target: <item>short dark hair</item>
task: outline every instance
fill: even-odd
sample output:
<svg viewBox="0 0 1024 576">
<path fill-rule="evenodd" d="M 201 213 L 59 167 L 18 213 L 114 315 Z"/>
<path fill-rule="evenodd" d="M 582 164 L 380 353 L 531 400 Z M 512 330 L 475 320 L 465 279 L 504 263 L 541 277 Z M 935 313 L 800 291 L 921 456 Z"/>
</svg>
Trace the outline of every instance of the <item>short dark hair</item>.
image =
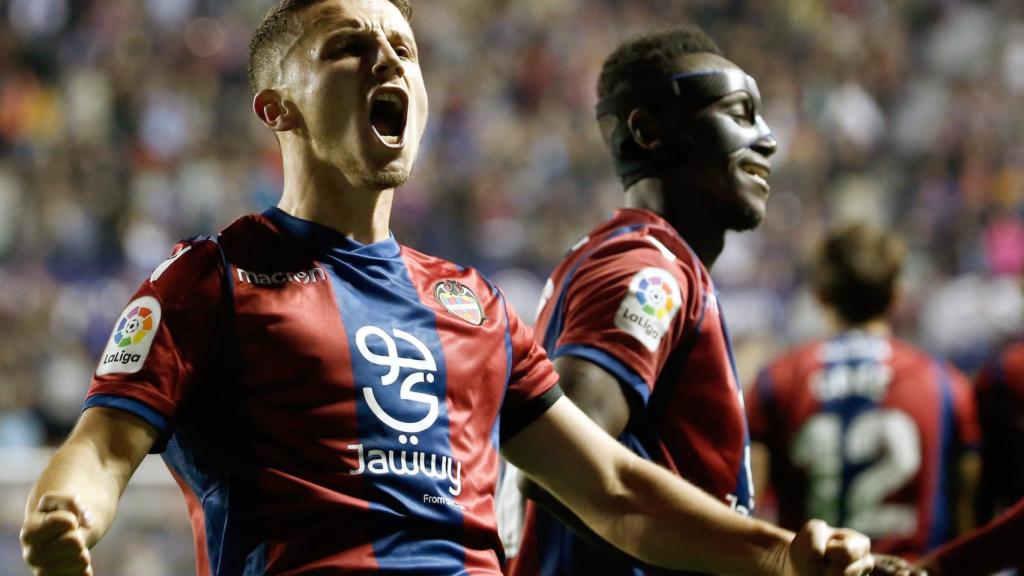
<svg viewBox="0 0 1024 576">
<path fill-rule="evenodd" d="M 895 296 L 897 281 L 901 272 L 906 253 L 906 245 L 894 235 L 864 223 L 854 223 L 836 229 L 829 234 L 815 255 L 812 270 L 812 279 L 816 293 L 848 323 L 858 324 L 883 316 L 888 312 Z"/>
<path fill-rule="evenodd" d="M 298 15 L 304 10 L 320 3 L 325 0 L 281 0 L 269 10 L 251 38 L 247 71 L 249 84 L 254 93 L 265 87 L 269 82 L 269 77 L 279 64 L 278 55 L 279 50 L 289 38 L 300 32 Z M 412 10 L 410 0 L 387 0 L 397 7 L 407 21 L 411 20 Z"/>
<path fill-rule="evenodd" d="M 700 29 L 694 26 L 684 25 L 670 29 L 636 36 L 625 41 L 609 55 L 603 64 L 597 87 L 597 95 L 600 100 L 630 87 L 648 83 L 655 78 L 665 78 L 677 71 L 676 60 L 682 55 L 706 53 L 722 55 L 722 51 L 716 43 Z"/>
</svg>

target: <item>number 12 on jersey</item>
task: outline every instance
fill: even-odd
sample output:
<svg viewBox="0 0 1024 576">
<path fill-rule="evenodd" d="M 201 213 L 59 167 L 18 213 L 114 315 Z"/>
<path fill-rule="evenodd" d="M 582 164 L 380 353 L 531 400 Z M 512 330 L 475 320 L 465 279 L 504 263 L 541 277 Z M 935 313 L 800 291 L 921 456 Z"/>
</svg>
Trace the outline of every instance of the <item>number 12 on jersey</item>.
<svg viewBox="0 0 1024 576">
<path fill-rule="evenodd" d="M 921 438 L 916 425 L 908 415 L 898 410 L 872 410 L 855 415 L 844 432 L 842 415 L 825 412 L 812 416 L 795 436 L 790 455 L 792 462 L 808 473 L 807 515 L 825 520 L 833 525 L 845 525 L 872 537 L 913 535 L 918 524 L 916 507 L 911 504 L 889 503 L 885 500 L 908 484 L 917 474 L 921 466 Z M 844 470 L 853 471 L 844 487 Z"/>
</svg>

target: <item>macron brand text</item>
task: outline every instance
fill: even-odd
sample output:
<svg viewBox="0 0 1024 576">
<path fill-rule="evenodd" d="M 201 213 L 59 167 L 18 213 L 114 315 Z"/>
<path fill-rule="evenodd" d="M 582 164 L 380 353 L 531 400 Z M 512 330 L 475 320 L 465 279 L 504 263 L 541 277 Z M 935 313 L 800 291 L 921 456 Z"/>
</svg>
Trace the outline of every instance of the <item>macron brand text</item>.
<svg viewBox="0 0 1024 576">
<path fill-rule="evenodd" d="M 294 272 L 275 272 L 269 273 L 248 271 L 241 268 L 237 268 L 237 276 L 239 281 L 245 283 L 264 286 L 279 285 L 288 283 L 307 284 L 320 282 L 326 280 L 326 273 L 323 268 L 315 267 L 309 270 Z"/>
</svg>

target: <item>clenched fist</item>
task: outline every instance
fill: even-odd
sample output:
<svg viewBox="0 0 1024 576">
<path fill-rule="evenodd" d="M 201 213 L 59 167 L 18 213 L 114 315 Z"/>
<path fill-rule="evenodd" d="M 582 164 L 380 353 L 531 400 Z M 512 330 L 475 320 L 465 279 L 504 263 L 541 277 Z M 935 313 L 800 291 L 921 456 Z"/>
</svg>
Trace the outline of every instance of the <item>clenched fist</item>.
<svg viewBox="0 0 1024 576">
<path fill-rule="evenodd" d="M 865 536 L 849 529 L 833 528 L 821 520 L 811 520 L 798 532 L 789 546 L 787 562 L 788 566 L 787 574 L 793 576 L 863 576 L 870 573 L 874 565 L 874 560 L 870 553 L 870 540 Z"/>
<path fill-rule="evenodd" d="M 85 530 L 91 526 L 88 512 L 76 496 L 48 492 L 41 497 L 35 510 L 27 513 L 20 535 L 24 559 L 36 576 L 93 576 L 90 553 L 86 541 Z"/>
</svg>

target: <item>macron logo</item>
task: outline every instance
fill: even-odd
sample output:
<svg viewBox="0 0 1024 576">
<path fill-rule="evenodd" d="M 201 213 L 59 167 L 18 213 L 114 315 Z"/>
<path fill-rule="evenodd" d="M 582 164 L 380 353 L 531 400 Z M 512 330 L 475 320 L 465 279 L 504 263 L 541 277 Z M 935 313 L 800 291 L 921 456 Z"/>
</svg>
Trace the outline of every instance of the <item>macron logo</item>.
<svg viewBox="0 0 1024 576">
<path fill-rule="evenodd" d="M 240 282 L 251 284 L 264 286 L 279 285 L 287 283 L 310 284 L 326 280 L 326 274 L 324 270 L 318 266 L 307 271 L 291 272 L 255 273 L 237 267 L 237 275 Z"/>
</svg>

